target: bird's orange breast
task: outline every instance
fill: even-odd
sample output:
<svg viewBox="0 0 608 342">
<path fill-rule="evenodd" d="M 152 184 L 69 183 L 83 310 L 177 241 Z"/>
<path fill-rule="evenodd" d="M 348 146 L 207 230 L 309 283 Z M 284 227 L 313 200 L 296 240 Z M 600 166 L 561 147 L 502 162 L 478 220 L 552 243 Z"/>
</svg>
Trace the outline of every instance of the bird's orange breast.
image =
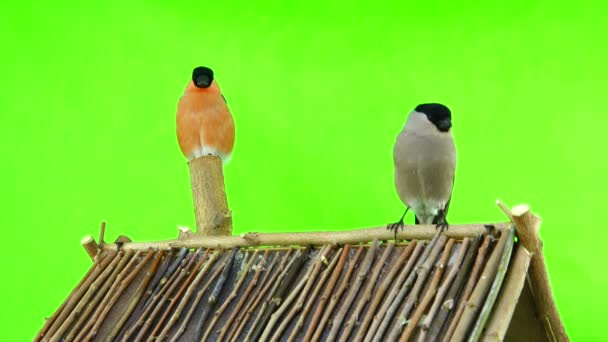
<svg viewBox="0 0 608 342">
<path fill-rule="evenodd" d="M 188 159 L 192 159 L 197 156 L 203 151 L 216 151 L 223 158 L 228 157 L 232 151 L 234 145 L 235 135 L 234 122 L 226 103 L 222 97 L 218 87 L 216 86 L 202 91 L 188 88 L 178 103 L 177 114 L 177 134 L 178 142 L 183 153 Z"/>
</svg>

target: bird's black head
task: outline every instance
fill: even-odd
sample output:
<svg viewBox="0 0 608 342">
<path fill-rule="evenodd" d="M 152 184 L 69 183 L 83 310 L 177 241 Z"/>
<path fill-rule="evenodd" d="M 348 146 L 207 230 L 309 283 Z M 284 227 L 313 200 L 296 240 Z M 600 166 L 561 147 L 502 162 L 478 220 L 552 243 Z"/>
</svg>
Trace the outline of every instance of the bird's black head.
<svg viewBox="0 0 608 342">
<path fill-rule="evenodd" d="M 452 125 L 451 122 L 451 113 L 448 107 L 444 105 L 437 103 L 427 103 L 425 104 L 421 104 L 416 107 L 415 111 L 425 114 L 430 122 L 432 122 L 436 126 L 439 131 L 444 132 L 449 131 Z"/>
<path fill-rule="evenodd" d="M 194 69 L 192 76 L 192 80 L 195 86 L 199 88 L 206 88 L 210 87 L 213 81 L 213 71 L 209 68 L 200 66 Z"/>
</svg>

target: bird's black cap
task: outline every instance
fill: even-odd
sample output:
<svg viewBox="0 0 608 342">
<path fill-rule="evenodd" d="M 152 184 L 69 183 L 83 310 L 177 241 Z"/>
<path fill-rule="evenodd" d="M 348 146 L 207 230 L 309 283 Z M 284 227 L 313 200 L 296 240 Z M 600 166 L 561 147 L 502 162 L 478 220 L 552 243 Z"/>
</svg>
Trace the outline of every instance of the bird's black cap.
<svg viewBox="0 0 608 342">
<path fill-rule="evenodd" d="M 201 88 L 206 88 L 210 87 L 213 81 L 214 77 L 213 72 L 210 68 L 201 66 L 196 68 L 193 70 L 192 79 L 196 87 Z"/>
<path fill-rule="evenodd" d="M 451 122 L 451 113 L 450 109 L 446 106 L 442 104 L 436 103 L 424 103 L 426 104 L 421 104 L 416 107 L 415 111 L 425 114 L 429 120 L 437 127 L 437 129 L 443 132 L 448 132 L 452 125 Z"/>
</svg>

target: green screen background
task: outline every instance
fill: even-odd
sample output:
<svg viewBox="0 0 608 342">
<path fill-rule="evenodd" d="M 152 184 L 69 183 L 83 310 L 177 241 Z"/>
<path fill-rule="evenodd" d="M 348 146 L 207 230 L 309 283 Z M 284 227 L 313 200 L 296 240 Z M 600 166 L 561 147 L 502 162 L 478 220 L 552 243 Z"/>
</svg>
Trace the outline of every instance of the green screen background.
<svg viewBox="0 0 608 342">
<path fill-rule="evenodd" d="M 346 1 L 242 2 L 238 3 L 195 1 L 106 1 L 96 4 L 56 1 L 4 2 L 0 5 L 1 53 L 0 99 L 2 224 L 1 273 L 2 341 L 30 341 L 92 264 L 78 242 L 86 234 L 97 236 L 101 220 L 108 221 L 107 241 L 123 233 L 137 241 L 175 238 L 178 225 L 195 226 L 187 166 L 175 138 L 175 107 L 195 65 L 212 66 L 236 120 L 237 138 L 232 160 L 225 168 L 228 197 L 234 216 L 234 232 L 318 231 L 380 226 L 399 218 L 403 208 L 394 190 L 392 176 L 392 145 L 410 110 L 420 102 L 439 101 L 451 107 L 459 157 L 450 223 L 496 222 L 506 219 L 494 203 L 497 197 L 509 204 L 527 203 L 544 219 L 541 231 L 553 292 L 568 332 L 574 341 L 598 340 L 604 336 L 607 276 L 602 270 L 608 257 L 602 224 L 608 167 L 605 150 L 607 69 L 605 45 L 608 27 L 602 2 L 513 1 L 485 3 L 479 2 L 425 1 L 414 4 Z"/>
</svg>

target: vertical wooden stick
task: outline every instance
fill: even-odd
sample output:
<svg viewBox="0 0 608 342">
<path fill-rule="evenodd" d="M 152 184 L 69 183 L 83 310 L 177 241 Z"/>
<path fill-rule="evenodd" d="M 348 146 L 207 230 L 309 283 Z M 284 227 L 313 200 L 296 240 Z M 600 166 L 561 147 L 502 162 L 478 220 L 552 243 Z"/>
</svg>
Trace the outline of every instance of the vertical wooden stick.
<svg viewBox="0 0 608 342">
<path fill-rule="evenodd" d="M 231 213 L 228 207 L 224 184 L 224 179 L 221 158 L 210 155 L 197 158 L 189 162 L 189 167 L 194 203 L 197 228 L 197 235 L 208 236 L 230 236 L 232 233 L 232 220 Z"/>
<path fill-rule="evenodd" d="M 551 290 L 542 250 L 543 245 L 538 235 L 538 231 L 541 223 L 540 217 L 532 213 L 526 204 L 514 206 L 510 212 L 512 220 L 515 225 L 518 237 L 521 244 L 533 255 L 528 271 L 531 281 L 534 298 L 539 317 L 545 324 L 545 330 L 552 339 L 558 341 L 568 341 L 569 339 L 559 315 Z"/>
</svg>

